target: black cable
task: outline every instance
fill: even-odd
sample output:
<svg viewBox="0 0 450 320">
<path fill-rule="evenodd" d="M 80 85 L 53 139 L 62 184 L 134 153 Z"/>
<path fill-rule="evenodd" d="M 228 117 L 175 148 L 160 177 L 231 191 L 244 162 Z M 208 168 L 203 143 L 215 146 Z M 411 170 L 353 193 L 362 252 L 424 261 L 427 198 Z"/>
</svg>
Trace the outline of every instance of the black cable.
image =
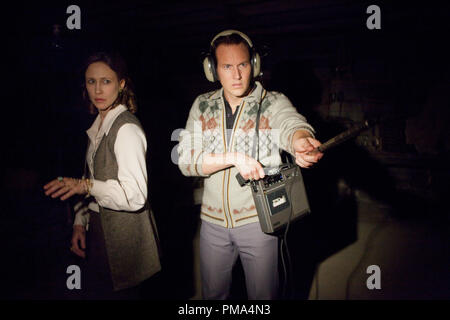
<svg viewBox="0 0 450 320">
<path fill-rule="evenodd" d="M 255 128 L 255 134 L 256 142 L 254 141 L 252 153 L 252 156 L 255 157 L 255 149 L 256 147 L 257 156 L 256 154 L 256 159 L 259 163 L 259 128 L 261 109 L 261 102 L 265 95 L 265 92 L 263 96 L 261 99 L 260 103 L 259 103 L 257 112 Z"/>
<path fill-rule="evenodd" d="M 283 246 L 284 241 L 282 237 L 278 237 L 280 238 L 280 252 L 284 274 L 282 290 L 282 297 L 283 299 L 286 297 L 287 279 L 288 276 L 284 259 Z"/>
<path fill-rule="evenodd" d="M 290 288 L 289 298 L 293 298 L 294 288 L 294 277 L 292 263 L 291 259 L 288 245 L 286 240 L 285 239 L 284 244 L 286 249 L 288 264 L 288 273 L 290 280 L 290 284 L 289 288 Z"/>
<path fill-rule="evenodd" d="M 288 279 L 293 285 L 294 281 L 294 277 L 289 249 L 287 241 L 287 236 L 289 228 L 290 223 L 292 218 L 293 212 L 292 206 L 291 205 L 290 213 L 284 234 L 284 236 L 279 235 L 280 241 L 280 252 L 282 263 L 284 274 L 284 281 L 282 293 L 282 298 L 286 299 L 288 298 L 292 298 L 293 288 L 292 284 L 289 291 L 287 295 L 286 293 L 288 286 Z M 285 249 L 287 257 L 287 261 L 288 271 L 286 269 L 286 264 L 284 260 L 283 244 Z M 293 186 L 292 184 L 288 192 L 289 196 L 289 199 L 293 199 L 291 198 Z"/>
<path fill-rule="evenodd" d="M 280 246 L 280 252 L 284 274 L 284 281 L 282 293 L 282 297 L 286 299 L 286 292 L 288 281 L 289 275 L 290 274 L 291 279 L 293 279 L 293 275 L 291 259 L 287 242 L 287 235 L 291 219 L 293 214 L 293 210 L 291 205 L 290 214 L 286 228 L 284 233 L 284 237 L 279 236 Z M 257 113 L 255 127 L 255 133 L 256 143 L 254 140 L 252 154 L 254 158 L 255 152 L 256 147 L 256 159 L 259 163 L 259 126 L 261 110 L 261 102 L 264 98 L 267 92 L 264 92 L 259 103 Z M 286 265 L 284 259 L 283 244 L 286 249 L 288 268 L 289 268 L 289 272 L 286 269 Z M 289 195 L 289 199 L 291 199 L 292 189 L 292 184 L 288 193 Z M 291 295 L 288 296 L 291 297 Z"/>
</svg>

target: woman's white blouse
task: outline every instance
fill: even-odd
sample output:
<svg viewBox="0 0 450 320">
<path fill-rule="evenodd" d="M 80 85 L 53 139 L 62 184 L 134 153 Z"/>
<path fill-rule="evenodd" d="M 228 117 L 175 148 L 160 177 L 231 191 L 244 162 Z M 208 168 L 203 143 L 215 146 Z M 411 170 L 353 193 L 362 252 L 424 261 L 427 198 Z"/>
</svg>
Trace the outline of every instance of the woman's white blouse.
<svg viewBox="0 0 450 320">
<path fill-rule="evenodd" d="M 95 180 L 92 175 L 91 178 L 93 183 L 90 194 L 97 200 L 88 204 L 90 209 L 99 213 L 99 205 L 109 209 L 127 211 L 136 211 L 140 209 L 145 205 L 147 198 L 147 185 L 146 152 L 147 144 L 144 132 L 140 127 L 134 124 L 125 124 L 119 129 L 114 146 L 114 151 L 118 166 L 118 180 L 111 179 L 104 181 Z M 108 134 L 111 127 L 117 117 L 123 112 L 127 110 L 126 106 L 120 105 L 108 112 L 101 127 L 99 128 L 101 119 L 99 114 L 91 127 L 86 131 L 90 141 L 89 147 L 87 151 L 87 163 L 91 173 L 94 173 L 93 159 L 103 136 Z M 87 208 L 77 208 L 74 225 L 87 225 L 89 220 L 89 214 L 83 214 Z"/>
</svg>

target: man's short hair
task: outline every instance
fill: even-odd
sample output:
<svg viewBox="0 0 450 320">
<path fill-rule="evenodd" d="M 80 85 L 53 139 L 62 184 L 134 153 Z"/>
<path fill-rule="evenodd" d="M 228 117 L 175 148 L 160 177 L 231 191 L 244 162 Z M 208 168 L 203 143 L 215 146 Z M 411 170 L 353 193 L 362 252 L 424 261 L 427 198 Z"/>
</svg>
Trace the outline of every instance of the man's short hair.
<svg viewBox="0 0 450 320">
<path fill-rule="evenodd" d="M 218 46 L 222 44 L 227 45 L 238 45 L 242 43 L 245 45 L 248 50 L 249 54 L 249 59 L 251 59 L 252 55 L 252 49 L 247 41 L 238 34 L 234 33 L 231 33 L 233 34 L 218 37 L 213 43 L 211 46 L 211 56 L 213 57 L 216 67 L 217 65 L 216 48 L 217 50 Z"/>
</svg>

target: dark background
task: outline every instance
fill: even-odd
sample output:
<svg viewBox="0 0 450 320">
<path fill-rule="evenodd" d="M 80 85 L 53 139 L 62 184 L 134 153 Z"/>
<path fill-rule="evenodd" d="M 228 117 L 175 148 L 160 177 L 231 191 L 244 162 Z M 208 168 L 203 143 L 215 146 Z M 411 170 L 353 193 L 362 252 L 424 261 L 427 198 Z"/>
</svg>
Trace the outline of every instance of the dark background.
<svg viewBox="0 0 450 320">
<path fill-rule="evenodd" d="M 71 200 L 66 203 L 45 198 L 42 185 L 58 175 L 81 177 L 87 137 L 85 131 L 93 121 L 81 99 L 82 61 L 90 53 L 97 50 L 118 50 L 126 58 L 136 89 L 140 119 L 147 133 L 150 200 L 159 226 L 163 250 L 163 272 L 148 283 L 148 298 L 186 299 L 193 295 L 192 272 L 192 240 L 197 229 L 198 207 L 193 203 L 192 192 L 200 180 L 183 177 L 169 155 L 178 142 L 170 140 L 173 130 L 184 127 L 192 102 L 198 94 L 217 88 L 218 84 L 208 83 L 203 74 L 201 62 L 213 36 L 224 29 L 237 29 L 249 35 L 262 57 L 262 82 L 268 89 L 284 92 L 316 129 L 318 137 L 322 142 L 365 119 L 379 120 L 378 124 L 355 139 L 330 152 L 316 169 L 305 173 L 311 205 L 318 214 L 306 221 L 305 225 L 323 225 L 319 239 L 306 226 L 302 237 L 315 237 L 316 250 L 306 255 L 313 260 L 312 266 L 355 240 L 355 199 L 347 196 L 337 185 L 342 179 L 352 188 L 366 192 L 376 199 L 389 204 L 396 219 L 429 216 L 448 226 L 449 169 L 449 99 L 448 26 L 449 6 L 432 1 L 422 5 L 400 1 L 290 1 L 232 0 L 223 2 L 199 1 L 178 1 L 76 2 L 11 4 L 3 11 L 3 58 L 4 66 L 2 142 L 2 209 L 1 220 L 3 244 L 1 297 L 5 299 L 70 299 L 78 297 L 65 289 L 66 267 L 78 262 L 68 251 L 71 233 Z M 66 9 L 72 3 L 81 7 L 81 30 L 68 30 Z M 366 7 L 376 3 L 381 9 L 381 30 L 368 30 Z M 304 299 L 312 279 L 301 278 L 300 291 L 297 296 Z M 336 239 L 336 225 L 349 231 Z M 348 212 L 343 220 L 329 212 Z M 310 274 L 314 268 L 305 268 L 304 274 Z M 449 298 L 449 290 L 440 295 Z"/>
</svg>

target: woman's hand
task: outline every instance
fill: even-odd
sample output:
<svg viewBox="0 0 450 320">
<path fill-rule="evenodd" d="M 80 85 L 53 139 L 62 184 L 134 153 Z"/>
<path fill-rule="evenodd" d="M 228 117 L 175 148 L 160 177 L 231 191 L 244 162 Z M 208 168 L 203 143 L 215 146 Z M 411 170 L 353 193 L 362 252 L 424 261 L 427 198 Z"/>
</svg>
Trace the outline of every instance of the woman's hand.
<svg viewBox="0 0 450 320">
<path fill-rule="evenodd" d="M 71 246 L 70 250 L 75 254 L 83 258 L 85 258 L 86 255 L 84 250 L 86 249 L 86 230 L 84 226 L 80 225 L 74 225 L 73 228 L 73 233 L 71 242 Z"/>
<path fill-rule="evenodd" d="M 64 177 L 59 177 L 51 181 L 44 186 L 45 194 L 53 198 L 60 197 L 61 200 L 65 200 L 76 194 L 80 194 L 80 195 L 88 193 L 88 186 L 86 181 L 81 179 L 70 178 Z"/>
</svg>

